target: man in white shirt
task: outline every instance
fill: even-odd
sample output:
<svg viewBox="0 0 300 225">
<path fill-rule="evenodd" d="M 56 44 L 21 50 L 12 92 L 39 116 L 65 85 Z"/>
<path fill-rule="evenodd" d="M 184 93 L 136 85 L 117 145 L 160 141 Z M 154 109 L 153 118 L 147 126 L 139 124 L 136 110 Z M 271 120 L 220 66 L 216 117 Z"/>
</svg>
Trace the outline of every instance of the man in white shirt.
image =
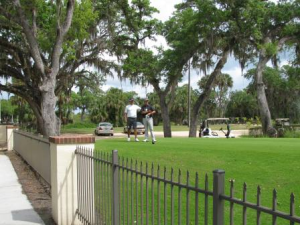
<svg viewBox="0 0 300 225">
<path fill-rule="evenodd" d="M 126 122 L 127 120 L 128 137 L 128 141 L 130 141 L 130 137 L 131 129 L 132 127 L 134 129 L 135 141 L 138 142 L 136 126 L 137 126 L 137 112 L 141 110 L 142 109 L 138 106 L 134 104 L 134 100 L 133 98 L 129 100 L 129 102 L 130 104 L 126 106 L 124 114 L 125 120 Z"/>
</svg>

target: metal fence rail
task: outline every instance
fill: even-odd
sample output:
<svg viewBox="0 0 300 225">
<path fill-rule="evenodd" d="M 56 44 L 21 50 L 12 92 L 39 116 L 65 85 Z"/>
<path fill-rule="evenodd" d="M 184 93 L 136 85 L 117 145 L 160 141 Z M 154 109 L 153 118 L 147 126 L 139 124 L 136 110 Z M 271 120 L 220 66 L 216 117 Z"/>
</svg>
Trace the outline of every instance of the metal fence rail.
<svg viewBox="0 0 300 225">
<path fill-rule="evenodd" d="M 190 225 L 204 224 L 223 225 L 225 220 L 224 215 L 229 213 L 229 218 L 226 217 L 226 224 L 234 225 L 234 213 L 236 206 L 242 206 L 242 221 L 236 221 L 237 224 L 247 225 L 247 208 L 256 211 L 256 224 L 261 224 L 261 212 L 271 216 L 273 225 L 277 224 L 277 218 L 281 218 L 285 220 L 290 224 L 300 223 L 300 218 L 295 215 L 295 198 L 292 193 L 290 203 L 290 213 L 281 212 L 277 210 L 277 194 L 275 189 L 273 193 L 273 206 L 271 209 L 261 205 L 261 197 L 260 186 L 257 190 L 257 201 L 255 204 L 247 201 L 247 186 L 244 184 L 242 200 L 234 197 L 234 184 L 231 180 L 230 192 L 230 196 L 224 195 L 225 185 L 225 173 L 222 169 L 213 171 L 213 191 L 209 191 L 208 175 L 205 176 L 204 184 L 204 188 L 200 188 L 198 174 L 195 175 L 195 179 L 191 180 L 188 171 L 184 177 L 180 170 L 175 173 L 173 169 L 168 173 L 166 168 L 161 169 L 159 165 L 157 166 L 139 163 L 135 161 L 122 158 L 120 159 L 115 149 L 111 154 L 107 154 L 78 147 L 76 151 L 78 168 L 78 214 L 79 218 L 84 224 L 115 225 L 144 224 L 148 225 L 173 224 L 179 225 L 183 224 Z M 229 203 L 229 212 L 225 212 L 225 208 L 224 203 Z"/>
</svg>

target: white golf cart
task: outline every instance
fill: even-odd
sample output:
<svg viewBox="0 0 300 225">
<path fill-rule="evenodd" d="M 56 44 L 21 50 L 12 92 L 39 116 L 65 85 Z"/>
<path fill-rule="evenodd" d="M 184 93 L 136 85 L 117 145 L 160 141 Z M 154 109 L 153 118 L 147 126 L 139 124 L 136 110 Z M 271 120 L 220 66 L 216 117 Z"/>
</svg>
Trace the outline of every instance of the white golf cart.
<svg viewBox="0 0 300 225">
<path fill-rule="evenodd" d="M 231 132 L 229 121 L 229 118 L 208 118 L 202 122 L 202 126 L 201 124 L 199 132 L 199 137 L 206 138 L 220 138 L 219 134 L 211 129 L 209 126 L 211 124 L 220 124 L 221 122 L 221 127 L 219 131 L 220 131 L 224 134 L 226 138 L 235 138 L 235 136 L 230 134 Z M 227 131 L 225 132 L 222 126 L 223 126 L 226 125 L 226 127 Z"/>
</svg>

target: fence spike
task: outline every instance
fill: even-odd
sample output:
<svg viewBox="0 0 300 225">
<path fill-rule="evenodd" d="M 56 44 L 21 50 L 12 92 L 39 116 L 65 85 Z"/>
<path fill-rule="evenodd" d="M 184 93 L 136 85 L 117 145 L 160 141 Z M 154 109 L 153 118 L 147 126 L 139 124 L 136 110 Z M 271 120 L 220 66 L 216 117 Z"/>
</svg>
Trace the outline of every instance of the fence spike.
<svg viewBox="0 0 300 225">
<path fill-rule="evenodd" d="M 167 170 L 165 166 L 164 168 L 164 179 L 166 179 L 166 174 Z"/>
<path fill-rule="evenodd" d="M 173 178 L 174 172 L 173 168 L 171 168 L 171 180 L 173 183 Z"/>
<path fill-rule="evenodd" d="M 293 216 L 295 215 L 295 197 L 294 193 L 291 193 L 290 200 L 290 215 Z"/>
<path fill-rule="evenodd" d="M 154 174 L 154 166 L 152 162 L 151 173 L 152 177 Z"/>
<path fill-rule="evenodd" d="M 181 170 L 179 168 L 178 177 L 178 182 L 180 185 L 181 179 Z"/>
<path fill-rule="evenodd" d="M 141 161 L 140 166 L 140 171 L 142 174 L 143 169 L 143 163 Z M 144 175 L 140 175 L 142 176 Z"/>
<path fill-rule="evenodd" d="M 243 200 L 245 203 L 247 196 L 247 185 L 244 181 L 243 188 Z"/>
<path fill-rule="evenodd" d="M 189 184 L 189 172 L 188 169 L 186 174 L 187 178 L 186 181 L 187 179 L 187 187 Z"/>
<path fill-rule="evenodd" d="M 277 190 L 275 189 L 273 189 L 273 198 L 277 198 Z"/>
<path fill-rule="evenodd" d="M 257 206 L 260 206 L 261 204 L 261 188 L 258 184 L 257 191 Z M 261 224 L 261 211 L 259 210 L 257 210 L 257 220 L 256 224 L 259 225 Z"/>
<path fill-rule="evenodd" d="M 272 210 L 275 211 L 277 210 L 277 193 L 276 189 L 273 189 L 273 197 L 272 206 Z M 272 224 L 276 225 L 277 219 L 278 218 L 274 215 L 273 214 L 272 220 Z"/>
<path fill-rule="evenodd" d="M 205 179 L 205 190 L 208 191 L 208 174 L 206 172 Z"/>
<path fill-rule="evenodd" d="M 230 197 L 233 198 L 234 194 L 234 181 L 232 178 L 230 181 Z"/>
<path fill-rule="evenodd" d="M 148 162 L 146 162 L 146 173 L 148 176 Z"/>
<path fill-rule="evenodd" d="M 157 174 L 158 179 L 160 176 L 160 165 L 158 163 Z"/>
<path fill-rule="evenodd" d="M 258 184 L 257 191 L 257 205 L 259 206 L 261 202 L 261 188 Z"/>
<path fill-rule="evenodd" d="M 246 202 L 247 200 L 247 186 L 246 182 L 244 182 L 243 187 L 243 202 Z M 243 223 L 241 224 L 246 225 L 247 223 L 247 207 L 245 206 L 243 206 Z"/>
<path fill-rule="evenodd" d="M 230 225 L 233 225 L 234 223 L 234 203 L 232 202 L 230 202 Z M 234 181 L 232 178 L 230 181 L 230 198 L 233 198 L 234 196 Z"/>
</svg>

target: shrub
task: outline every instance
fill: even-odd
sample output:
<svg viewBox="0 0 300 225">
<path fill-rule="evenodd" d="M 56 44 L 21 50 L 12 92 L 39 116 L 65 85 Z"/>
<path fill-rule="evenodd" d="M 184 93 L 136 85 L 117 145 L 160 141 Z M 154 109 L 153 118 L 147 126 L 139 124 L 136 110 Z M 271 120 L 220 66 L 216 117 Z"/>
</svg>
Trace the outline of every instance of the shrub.
<svg viewBox="0 0 300 225">
<path fill-rule="evenodd" d="M 62 127 L 68 129 L 73 128 L 95 128 L 97 125 L 93 123 L 89 122 L 76 122 L 78 123 L 69 124 Z"/>
<path fill-rule="evenodd" d="M 284 132 L 284 138 L 300 138 L 300 132 L 299 131 L 295 131 L 287 130 Z"/>
</svg>

